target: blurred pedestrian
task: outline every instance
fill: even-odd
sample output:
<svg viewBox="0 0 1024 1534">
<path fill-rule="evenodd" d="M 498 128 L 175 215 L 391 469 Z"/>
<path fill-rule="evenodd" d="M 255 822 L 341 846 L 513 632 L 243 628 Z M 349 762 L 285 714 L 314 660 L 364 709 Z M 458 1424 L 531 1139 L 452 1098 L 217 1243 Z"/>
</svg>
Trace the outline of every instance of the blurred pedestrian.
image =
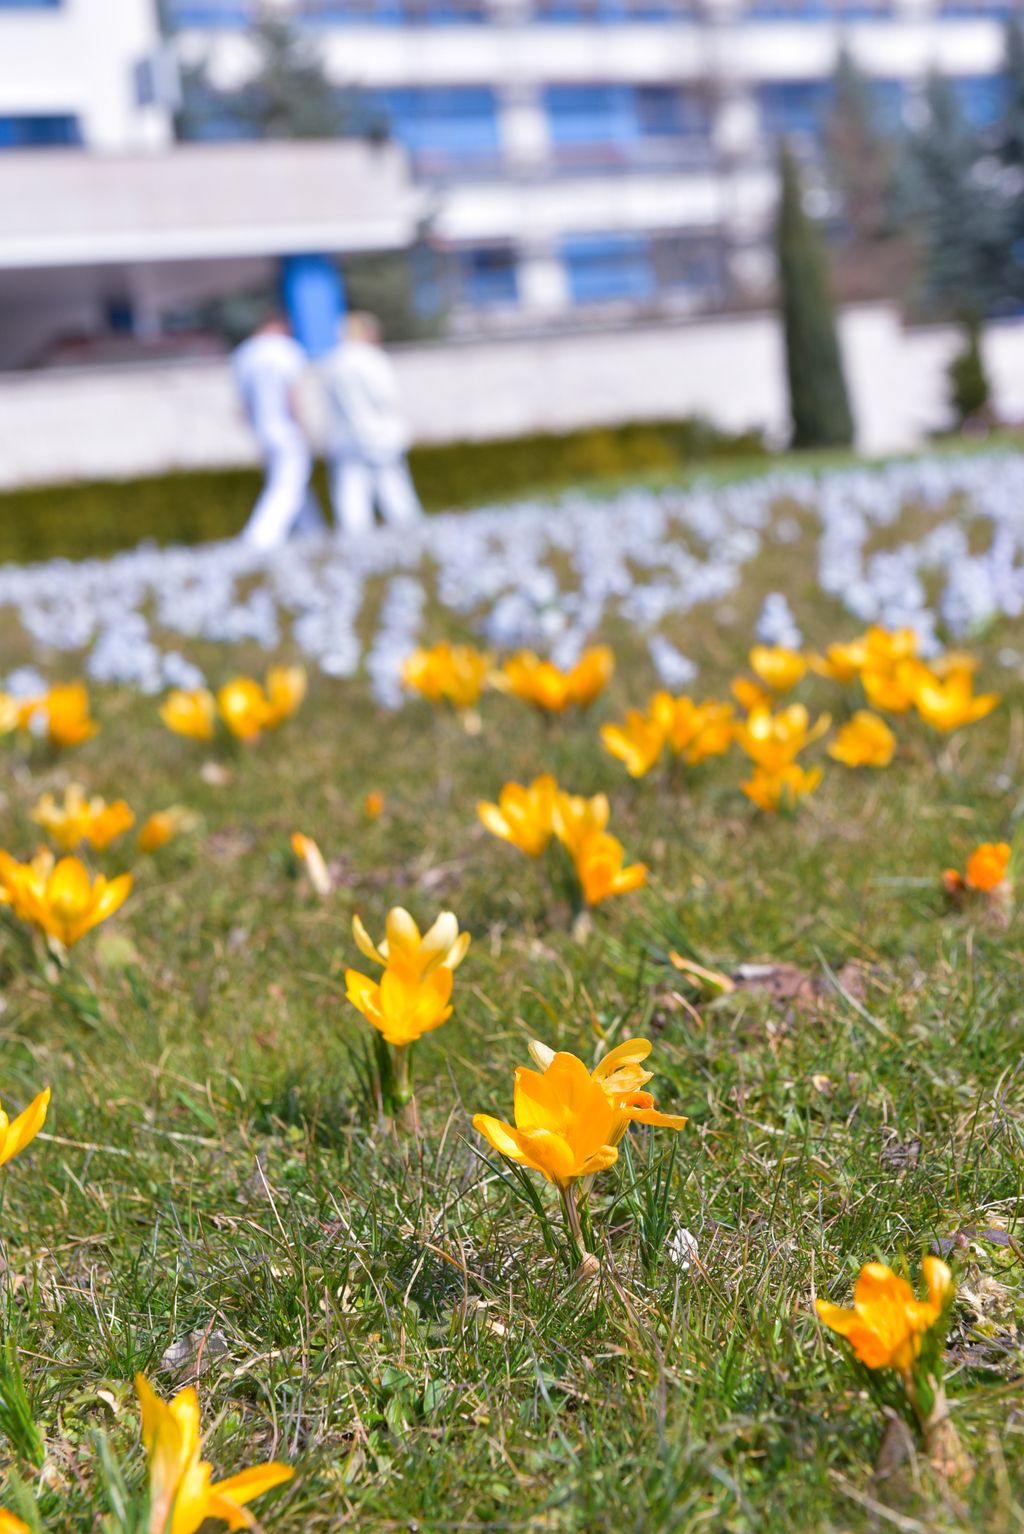
<svg viewBox="0 0 1024 1534">
<path fill-rule="evenodd" d="M 336 348 L 320 363 L 326 410 L 326 437 L 332 501 L 338 529 L 347 533 L 361 533 L 373 526 L 375 503 L 387 523 L 408 524 L 423 514 L 405 459 L 409 441 L 394 369 L 380 343 L 380 325 L 373 314 L 355 313 L 349 316 Z"/>
<path fill-rule="evenodd" d="M 300 383 L 307 364 L 306 353 L 292 335 L 285 316 L 274 313 L 232 355 L 232 370 L 244 410 L 259 444 L 265 470 L 265 483 L 241 537 L 256 548 L 269 549 L 282 542 L 291 531 L 310 531 L 324 524 L 311 486 L 312 452 L 300 419 L 298 395 Z"/>
</svg>

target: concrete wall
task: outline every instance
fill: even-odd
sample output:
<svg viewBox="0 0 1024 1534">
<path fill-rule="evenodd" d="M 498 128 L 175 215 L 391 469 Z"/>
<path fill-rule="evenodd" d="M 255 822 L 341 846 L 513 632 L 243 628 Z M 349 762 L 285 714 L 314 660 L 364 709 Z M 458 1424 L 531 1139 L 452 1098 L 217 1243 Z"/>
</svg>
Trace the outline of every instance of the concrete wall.
<svg viewBox="0 0 1024 1534">
<path fill-rule="evenodd" d="M 761 314 L 654 329 L 399 349 L 394 356 L 415 437 L 421 442 L 499 436 L 700 413 L 725 429 L 760 427 L 781 443 L 787 432 L 782 343 L 774 316 Z M 237 410 L 227 370 L 221 362 L 194 362 L 0 376 L 0 487 L 158 474 L 170 469 L 225 466 L 253 462 L 255 447 Z M 862 450 L 872 455 L 913 449 L 947 419 L 945 367 L 961 342 L 953 327 L 903 331 L 895 312 L 884 305 L 849 310 L 841 320 L 844 350 Z M 1006 420 L 1024 421 L 1024 322 L 1001 322 L 988 328 L 984 348 L 1000 413 Z M 309 414 L 316 419 L 315 387 L 310 379 Z"/>
</svg>

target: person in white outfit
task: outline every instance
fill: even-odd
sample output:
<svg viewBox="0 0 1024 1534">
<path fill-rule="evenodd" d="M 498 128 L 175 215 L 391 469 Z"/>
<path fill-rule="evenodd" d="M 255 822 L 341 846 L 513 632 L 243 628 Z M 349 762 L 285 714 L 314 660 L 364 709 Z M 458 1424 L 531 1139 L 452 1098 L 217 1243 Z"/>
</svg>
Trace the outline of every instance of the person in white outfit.
<svg viewBox="0 0 1024 1534">
<path fill-rule="evenodd" d="M 385 520 L 392 524 L 409 524 L 423 513 L 405 459 L 409 442 L 393 366 L 380 345 L 380 327 L 375 317 L 368 314 L 351 314 L 338 344 L 320 365 L 326 415 L 326 438 L 332 502 L 339 531 L 356 535 L 373 527 L 375 503 Z"/>
<path fill-rule="evenodd" d="M 307 531 L 323 524 L 311 487 L 312 455 L 298 412 L 298 388 L 307 364 L 306 352 L 291 334 L 286 319 L 274 315 L 232 353 L 232 370 L 243 408 L 259 444 L 264 464 L 265 484 L 242 534 L 243 540 L 257 548 L 270 549 L 282 542 L 291 531 Z"/>
</svg>

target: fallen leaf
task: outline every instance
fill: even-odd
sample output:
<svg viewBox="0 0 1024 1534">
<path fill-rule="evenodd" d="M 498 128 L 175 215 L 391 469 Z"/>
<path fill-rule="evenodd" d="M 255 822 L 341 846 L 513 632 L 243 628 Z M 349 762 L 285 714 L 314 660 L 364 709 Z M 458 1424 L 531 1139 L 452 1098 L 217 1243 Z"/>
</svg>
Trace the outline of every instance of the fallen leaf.
<svg viewBox="0 0 1024 1534">
<path fill-rule="evenodd" d="M 736 990 L 736 983 L 727 975 L 708 968 L 672 950 L 669 954 L 670 963 L 699 989 L 717 994 L 727 994 Z"/>
<path fill-rule="evenodd" d="M 174 1375 L 178 1383 L 196 1378 L 217 1359 L 227 1354 L 229 1350 L 227 1340 L 221 1330 L 200 1327 L 193 1330 L 171 1343 L 162 1355 L 159 1365 L 160 1370 Z"/>
</svg>

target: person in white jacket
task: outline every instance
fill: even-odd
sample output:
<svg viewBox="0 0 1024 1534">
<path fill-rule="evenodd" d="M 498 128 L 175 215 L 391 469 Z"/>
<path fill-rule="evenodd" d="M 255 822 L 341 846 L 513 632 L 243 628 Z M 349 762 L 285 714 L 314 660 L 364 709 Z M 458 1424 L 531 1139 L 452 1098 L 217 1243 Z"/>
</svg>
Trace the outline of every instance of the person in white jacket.
<svg viewBox="0 0 1024 1534">
<path fill-rule="evenodd" d="M 332 502 L 339 531 L 356 535 L 373 527 L 375 503 L 387 523 L 407 525 L 423 513 L 405 460 L 409 442 L 393 366 L 380 345 L 380 327 L 375 315 L 357 313 L 350 315 L 339 343 L 320 365 L 326 415 L 326 441 Z"/>
<path fill-rule="evenodd" d="M 231 360 L 234 379 L 244 411 L 260 447 L 265 469 L 265 484 L 242 534 L 243 540 L 256 548 L 269 549 L 282 542 L 292 530 L 305 531 L 324 525 L 311 486 L 312 452 L 298 414 L 298 389 L 309 359 L 282 316 L 273 315 L 236 349 Z"/>
</svg>

